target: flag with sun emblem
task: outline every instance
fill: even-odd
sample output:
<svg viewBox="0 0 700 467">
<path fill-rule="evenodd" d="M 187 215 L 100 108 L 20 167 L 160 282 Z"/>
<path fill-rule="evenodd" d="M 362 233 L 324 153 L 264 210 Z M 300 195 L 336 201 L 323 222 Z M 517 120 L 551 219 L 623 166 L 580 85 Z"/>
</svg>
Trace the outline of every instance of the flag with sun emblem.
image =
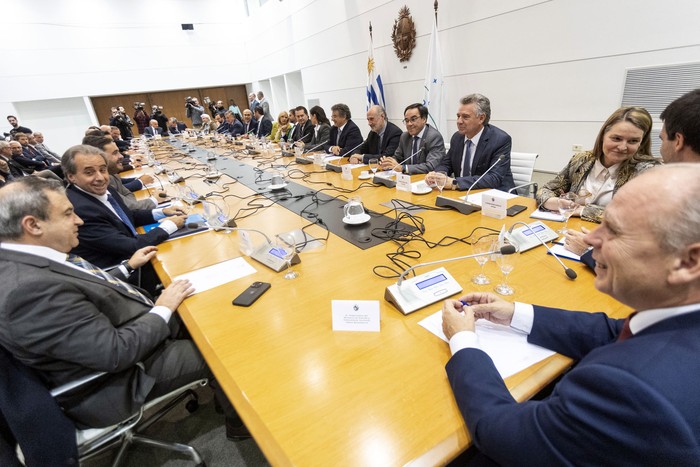
<svg viewBox="0 0 700 467">
<path fill-rule="evenodd" d="M 428 123 L 446 136 L 447 127 L 444 100 L 444 79 L 442 67 L 441 52 L 438 39 L 437 26 L 437 19 L 434 20 L 430 41 L 429 53 L 424 84 L 424 94 L 423 105 L 428 106 L 429 114 Z"/>
<path fill-rule="evenodd" d="M 367 96 L 367 110 L 373 105 L 380 105 L 386 109 L 383 86 L 380 73 L 374 60 L 373 55 L 372 27 L 370 22 L 369 31 L 370 29 L 370 41 L 367 65 L 367 86 L 366 90 Z"/>
</svg>

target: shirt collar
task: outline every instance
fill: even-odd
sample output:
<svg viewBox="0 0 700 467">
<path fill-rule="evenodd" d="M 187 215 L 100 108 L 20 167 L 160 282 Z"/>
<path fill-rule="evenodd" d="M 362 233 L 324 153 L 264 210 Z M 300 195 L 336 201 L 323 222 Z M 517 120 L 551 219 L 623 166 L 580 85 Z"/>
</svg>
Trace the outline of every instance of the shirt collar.
<svg viewBox="0 0 700 467">
<path fill-rule="evenodd" d="M 630 320 L 629 323 L 632 334 L 636 334 L 653 325 L 666 319 L 700 310 L 700 303 L 693 304 L 685 305 L 674 307 L 652 309 L 641 311 L 633 316 Z"/>
<path fill-rule="evenodd" d="M 383 127 L 379 133 L 378 131 L 378 134 L 381 138 L 385 132 L 388 125 L 387 126 L 387 122 L 386 121 Z"/>
<path fill-rule="evenodd" d="M 107 203 L 108 201 L 109 190 L 106 191 L 104 195 L 99 195 L 89 192 L 74 184 L 75 188 L 99 200 L 104 203 Z"/>
<path fill-rule="evenodd" d="M 477 146 L 481 136 L 482 136 L 484 129 L 484 127 L 482 127 L 480 131 L 472 138 L 469 139 L 472 141 L 472 146 L 475 147 Z"/>
<path fill-rule="evenodd" d="M 48 259 L 56 262 L 63 263 L 66 261 L 67 256 L 66 254 L 45 246 L 11 243 L 1 243 L 0 247 L 5 249 L 30 254 Z"/>
<path fill-rule="evenodd" d="M 594 164 L 593 168 L 591 169 L 593 174 L 594 178 L 598 178 L 603 171 L 607 170 L 611 178 L 615 179 L 620 168 L 620 163 L 614 165 L 608 168 L 607 168 L 597 159 Z"/>
</svg>

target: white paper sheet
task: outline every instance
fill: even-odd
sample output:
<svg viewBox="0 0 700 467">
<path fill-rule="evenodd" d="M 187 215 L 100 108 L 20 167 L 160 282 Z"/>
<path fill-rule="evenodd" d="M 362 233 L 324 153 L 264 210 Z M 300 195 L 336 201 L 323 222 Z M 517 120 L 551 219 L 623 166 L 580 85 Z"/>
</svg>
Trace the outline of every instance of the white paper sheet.
<svg viewBox="0 0 700 467">
<path fill-rule="evenodd" d="M 472 194 L 468 196 L 467 202 L 475 205 L 482 206 L 482 195 L 490 195 L 497 196 L 503 198 L 507 200 L 512 199 L 517 197 L 519 195 L 512 194 L 495 189 L 491 189 L 483 192 Z M 464 200 L 467 196 L 463 196 L 459 198 Z"/>
<path fill-rule="evenodd" d="M 187 273 L 176 277 L 173 279 L 186 279 L 190 280 L 195 289 L 195 294 L 224 284 L 257 272 L 244 258 L 239 257 L 196 270 Z"/>
<path fill-rule="evenodd" d="M 514 330 L 509 327 L 497 325 L 485 320 L 481 319 L 476 322 L 476 333 L 478 337 L 480 348 L 488 354 L 493 361 L 500 375 L 505 378 L 517 373 L 554 354 L 555 352 L 527 342 L 526 335 Z M 442 330 L 442 311 L 438 311 L 417 323 L 444 341 L 448 342 Z"/>
<path fill-rule="evenodd" d="M 545 211 L 538 209 L 529 215 L 532 218 L 546 220 L 561 222 L 564 222 L 564 217 L 556 212 Z"/>
</svg>

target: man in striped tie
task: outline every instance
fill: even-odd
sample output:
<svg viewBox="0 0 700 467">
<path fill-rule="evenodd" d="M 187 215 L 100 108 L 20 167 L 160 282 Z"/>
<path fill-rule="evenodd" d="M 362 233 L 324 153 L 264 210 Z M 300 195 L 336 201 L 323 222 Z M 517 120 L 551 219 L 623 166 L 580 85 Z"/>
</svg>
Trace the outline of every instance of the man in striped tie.
<svg viewBox="0 0 700 467">
<path fill-rule="evenodd" d="M 601 226 L 586 236 L 596 262 L 595 288 L 637 311 L 626 320 L 609 318 L 603 313 L 576 312 L 508 302 L 488 293 L 469 293 L 459 301 L 447 300 L 443 308 L 443 330 L 450 343 L 452 355 L 446 369 L 457 403 L 477 448 L 486 456 L 503 465 L 700 465 L 700 406 L 697 395 L 700 378 L 700 272 L 700 164 L 680 163 L 652 168 L 623 186 L 608 206 Z M 490 358 L 480 349 L 474 326 L 475 318 L 483 318 L 526 334 L 528 342 L 549 348 L 578 361 L 545 399 L 518 403 L 512 397 Z"/>
<path fill-rule="evenodd" d="M 36 177 L 25 177 L 0 188 L 0 276 L 3 286 L 0 290 L 0 344 L 18 360 L 37 371 L 51 388 L 99 371 L 108 373 L 86 389 L 59 399 L 59 404 L 74 421 L 89 427 L 109 426 L 136 412 L 146 401 L 168 393 L 190 381 L 211 377 L 211 373 L 193 342 L 180 331 L 176 312 L 182 301 L 194 291 L 188 280 L 176 280 L 167 287 L 154 303 L 141 291 L 69 252 L 78 245 L 78 231 L 83 222 L 75 212 L 60 182 Z M 220 401 L 227 414 L 227 424 L 243 426 L 226 399 Z M 154 252 L 150 247 L 139 261 L 148 261 Z"/>
</svg>

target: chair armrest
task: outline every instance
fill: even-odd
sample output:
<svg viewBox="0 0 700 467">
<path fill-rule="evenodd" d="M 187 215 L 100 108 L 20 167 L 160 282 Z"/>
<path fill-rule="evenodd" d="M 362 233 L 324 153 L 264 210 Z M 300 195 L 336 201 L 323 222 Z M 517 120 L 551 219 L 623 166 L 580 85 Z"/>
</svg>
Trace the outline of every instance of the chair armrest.
<svg viewBox="0 0 700 467">
<path fill-rule="evenodd" d="M 84 385 L 99 378 L 108 373 L 104 372 L 98 372 L 86 376 L 79 379 L 62 385 L 51 390 L 50 391 L 51 396 L 55 398 L 60 395 L 67 393 Z"/>
</svg>

